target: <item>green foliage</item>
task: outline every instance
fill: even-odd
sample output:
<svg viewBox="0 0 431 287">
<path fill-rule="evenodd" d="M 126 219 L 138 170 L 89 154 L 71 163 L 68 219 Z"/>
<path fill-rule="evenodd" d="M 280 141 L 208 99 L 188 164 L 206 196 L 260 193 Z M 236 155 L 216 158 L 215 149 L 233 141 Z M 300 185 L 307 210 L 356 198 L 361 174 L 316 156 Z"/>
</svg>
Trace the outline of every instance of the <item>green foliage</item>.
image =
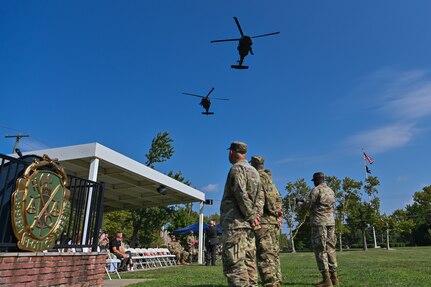
<svg viewBox="0 0 431 287">
<path fill-rule="evenodd" d="M 301 208 L 297 203 L 297 199 L 301 199 L 305 198 L 310 191 L 310 188 L 302 177 L 294 182 L 288 182 L 285 188 L 287 191 L 287 195 L 282 199 L 283 209 L 283 216 L 287 223 L 289 231 L 289 237 L 291 244 L 292 252 L 295 252 L 295 245 L 294 240 L 299 231 L 301 227 L 305 222 L 309 213 L 308 210 Z"/>
<path fill-rule="evenodd" d="M 220 215 L 217 213 L 216 213 L 209 215 L 205 215 L 204 218 L 204 222 L 207 223 L 212 220 L 214 220 L 218 225 L 220 222 Z"/>
<path fill-rule="evenodd" d="M 410 244 L 417 245 L 431 245 L 431 186 L 426 186 L 420 191 L 414 193 L 413 200 L 413 204 L 407 205 L 406 210 L 406 216 L 414 221 L 414 225 L 412 233 L 410 237 L 408 237 Z"/>
<path fill-rule="evenodd" d="M 132 229 L 129 223 L 131 219 L 131 215 L 129 211 L 124 210 L 120 211 L 113 211 L 104 213 L 103 217 L 103 221 L 102 230 L 108 233 L 110 238 L 114 236 L 116 232 L 121 231 L 124 233 L 125 238 L 130 238 L 132 234 Z"/>
<path fill-rule="evenodd" d="M 118 230 L 122 230 L 125 234 L 126 238 L 130 238 L 130 245 L 133 247 L 138 245 L 151 246 L 159 246 L 164 243 L 160 237 L 161 227 L 170 222 L 174 222 L 172 226 L 190 222 L 195 220 L 196 214 L 192 212 L 192 203 L 185 205 L 184 209 L 171 206 L 142 208 L 126 211 L 116 212 L 105 216 L 103 225 L 105 229 L 112 233 Z M 149 152 L 145 155 L 147 159 L 145 164 L 153 169 L 155 163 L 163 162 L 171 158 L 174 152 L 173 144 L 173 139 L 170 138 L 169 133 L 165 131 L 157 134 L 153 140 Z M 167 175 L 173 178 L 190 186 L 191 182 L 185 179 L 181 172 L 170 171 Z"/>
<path fill-rule="evenodd" d="M 171 216 L 174 211 L 174 207 L 153 207 L 151 208 L 141 208 L 130 211 L 132 220 L 131 219 L 132 228 L 131 245 L 132 247 L 137 245 L 139 240 L 141 244 L 147 246 L 153 245 L 157 246 L 159 242 L 159 233 L 162 226 L 168 222 Z M 165 132 L 160 132 L 153 138 L 151 146 L 148 153 L 145 155 L 147 159 L 146 165 L 154 169 L 154 163 L 158 163 L 163 162 L 171 158 L 174 152 L 174 149 L 172 145 L 173 141 L 166 130 Z M 180 172 L 175 174 L 172 170 L 169 175 L 178 180 L 184 180 Z"/>
<path fill-rule="evenodd" d="M 154 163 L 158 163 L 163 162 L 169 160 L 172 156 L 174 152 L 174 147 L 172 146 L 173 140 L 169 135 L 167 131 L 163 132 L 159 132 L 153 140 L 150 148 L 148 153 L 145 155 L 147 159 L 146 165 L 154 169 Z"/>
<path fill-rule="evenodd" d="M 280 233 L 279 242 L 279 244 L 280 250 L 284 250 L 288 248 L 289 246 L 289 242 L 287 236 L 287 234 Z"/>
<path fill-rule="evenodd" d="M 171 205 L 166 207 L 156 207 L 136 209 L 131 211 L 131 215 L 132 219 L 131 222 L 133 229 L 132 239 L 131 242 L 131 246 L 136 246 L 138 241 L 142 245 L 146 246 L 157 245 L 157 241 L 160 236 L 161 227 L 169 221 L 171 217 L 174 212 L 174 209 Z M 133 240 L 135 237 L 135 241 Z"/>
<path fill-rule="evenodd" d="M 191 184 L 191 182 L 190 181 L 185 179 L 181 172 L 182 171 L 175 172 L 171 170 L 172 171 L 169 171 L 167 175 L 172 178 L 186 185 L 190 186 Z"/>
<path fill-rule="evenodd" d="M 199 220 L 199 215 L 198 213 L 193 211 L 192 208 L 192 204 L 186 204 L 183 206 L 177 206 L 174 213 L 172 215 L 168 229 L 168 231 L 172 231 L 192 224 Z"/>
</svg>

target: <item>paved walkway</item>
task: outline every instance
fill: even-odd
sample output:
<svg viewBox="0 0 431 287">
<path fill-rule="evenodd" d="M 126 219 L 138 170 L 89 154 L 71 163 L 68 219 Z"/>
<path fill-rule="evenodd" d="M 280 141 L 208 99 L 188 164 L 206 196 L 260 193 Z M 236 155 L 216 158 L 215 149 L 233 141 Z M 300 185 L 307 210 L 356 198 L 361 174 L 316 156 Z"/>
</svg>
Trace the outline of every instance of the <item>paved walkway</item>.
<svg viewBox="0 0 431 287">
<path fill-rule="evenodd" d="M 111 280 L 106 280 L 103 282 L 103 286 L 110 287 L 121 287 L 126 286 L 130 284 L 136 283 L 140 283 L 149 280 L 147 279 L 115 279 Z"/>
</svg>

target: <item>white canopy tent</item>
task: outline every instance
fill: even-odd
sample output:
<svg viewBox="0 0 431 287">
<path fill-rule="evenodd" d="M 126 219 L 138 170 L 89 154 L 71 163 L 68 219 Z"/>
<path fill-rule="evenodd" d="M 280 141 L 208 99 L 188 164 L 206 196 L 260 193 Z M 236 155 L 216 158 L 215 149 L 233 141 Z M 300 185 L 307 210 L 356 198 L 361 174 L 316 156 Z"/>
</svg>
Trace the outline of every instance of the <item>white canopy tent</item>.
<svg viewBox="0 0 431 287">
<path fill-rule="evenodd" d="M 57 158 L 68 174 L 70 174 L 81 177 L 87 177 L 90 181 L 105 182 L 104 210 L 122 210 L 146 207 L 163 206 L 174 204 L 193 202 L 200 202 L 199 225 L 199 255 L 198 262 L 202 264 L 203 236 L 203 204 L 205 200 L 205 194 L 170 177 L 146 166 L 126 156 L 104 146 L 98 143 L 90 143 L 79 145 L 71 146 L 26 152 L 25 154 L 30 154 L 41 155 L 46 154 L 51 158 Z M 165 191 L 162 195 L 156 190 L 160 187 L 164 187 Z M 91 191 L 88 202 L 91 202 Z M 84 229 L 87 228 L 85 224 Z"/>
</svg>

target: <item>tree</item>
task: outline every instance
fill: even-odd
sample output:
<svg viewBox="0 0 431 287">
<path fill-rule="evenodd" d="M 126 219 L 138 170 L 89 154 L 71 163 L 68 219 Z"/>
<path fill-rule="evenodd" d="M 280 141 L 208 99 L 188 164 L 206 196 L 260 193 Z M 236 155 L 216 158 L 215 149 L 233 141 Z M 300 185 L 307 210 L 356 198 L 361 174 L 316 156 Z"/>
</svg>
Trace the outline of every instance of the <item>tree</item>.
<svg viewBox="0 0 431 287">
<path fill-rule="evenodd" d="M 158 163 L 167 161 L 171 158 L 174 152 L 174 147 L 172 146 L 173 140 L 169 135 L 167 131 L 163 132 L 160 132 L 153 138 L 151 146 L 148 153 L 145 155 L 147 159 L 145 165 L 146 165 L 154 169 L 154 163 Z"/>
<path fill-rule="evenodd" d="M 399 232 L 397 233 L 409 232 L 414 227 L 414 223 L 412 219 L 407 218 L 407 214 L 405 210 L 397 209 L 389 217 L 385 212 L 381 217 L 380 224 L 381 228 L 386 230 L 386 249 L 390 251 L 390 231 Z"/>
<path fill-rule="evenodd" d="M 192 224 L 196 222 L 199 218 L 198 213 L 193 211 L 193 203 L 187 203 L 183 205 L 178 205 L 174 208 L 175 210 L 170 219 L 168 230 L 172 231 Z M 169 176 L 185 184 L 190 186 L 191 182 L 183 177 L 182 173 L 180 172 L 169 171 L 168 176 Z"/>
<path fill-rule="evenodd" d="M 217 213 L 216 213 L 209 215 L 205 215 L 204 218 L 204 222 L 208 223 L 209 221 L 213 220 L 217 223 L 220 223 L 220 215 Z"/>
<path fill-rule="evenodd" d="M 175 211 L 172 216 L 170 222 L 168 229 L 170 231 L 171 231 L 188 226 L 194 223 L 199 220 L 199 216 L 197 212 L 194 212 L 190 207 L 192 206 L 189 204 L 182 205 L 184 206 L 178 205 L 176 206 Z"/>
<path fill-rule="evenodd" d="M 289 236 L 293 254 L 296 252 L 294 240 L 298 233 L 301 227 L 306 220 L 308 215 L 308 211 L 304 209 L 299 207 L 296 203 L 296 198 L 302 198 L 306 197 L 310 190 L 310 188 L 307 184 L 303 178 L 295 181 L 295 182 L 288 182 L 285 188 L 288 193 L 283 199 L 283 216 L 287 223 L 289 230 Z"/>
<path fill-rule="evenodd" d="M 131 238 L 132 229 L 129 223 L 131 219 L 131 215 L 129 211 L 123 210 L 119 211 L 115 211 L 107 212 L 103 214 L 103 223 L 102 227 L 103 231 L 109 234 L 109 237 L 115 236 L 115 233 L 120 231 L 124 233 L 125 238 Z"/>
<path fill-rule="evenodd" d="M 145 226 L 146 231 L 150 238 L 156 232 L 160 229 L 162 225 L 168 221 L 173 211 L 169 208 L 152 207 L 154 208 L 140 208 L 131 211 L 132 221 L 132 230 L 131 245 L 132 247 L 136 246 L 138 235 L 142 226 Z M 153 138 L 151 146 L 147 154 L 145 155 L 147 159 L 145 165 L 154 169 L 154 164 L 166 161 L 170 159 L 174 153 L 174 149 L 172 145 L 173 141 L 166 130 L 165 132 L 160 132 Z M 152 216 L 156 216 L 158 218 L 152 218 Z M 149 220 L 154 220 L 154 222 L 149 222 Z M 144 237 L 144 241 L 149 239 Z M 153 228 L 155 229 L 148 229 Z"/>
<path fill-rule="evenodd" d="M 375 229 L 374 226 L 377 222 L 380 216 L 380 199 L 377 197 L 378 191 L 376 187 L 381 184 L 377 177 L 371 176 L 367 176 L 366 180 L 365 181 L 364 189 L 370 199 L 370 196 L 372 199 L 367 203 L 369 204 L 371 209 L 367 209 L 371 212 L 368 216 L 369 220 L 369 224 L 372 226 L 374 243 L 374 247 L 377 248 Z"/>
<path fill-rule="evenodd" d="M 148 246 L 155 243 L 160 236 L 160 231 L 162 226 L 168 222 L 175 210 L 172 206 L 164 206 L 166 207 L 161 207 L 141 208 L 130 211 L 131 215 L 132 231 L 131 243 L 129 244 L 133 247 L 137 246 L 137 241 L 139 238 L 140 243 L 144 245 Z"/>
<path fill-rule="evenodd" d="M 337 189 L 336 193 L 334 189 L 337 203 L 335 211 L 336 217 L 336 230 L 338 230 L 339 242 L 339 251 L 342 252 L 343 250 L 342 235 L 351 231 L 346 227 L 345 222 L 349 206 L 351 200 L 355 198 L 359 198 L 360 190 L 362 186 L 362 182 L 354 180 L 346 176 L 342 181 L 342 189 Z"/>
<path fill-rule="evenodd" d="M 413 200 L 413 204 L 407 205 L 406 209 L 407 217 L 414 219 L 415 224 L 410 238 L 410 243 L 416 245 L 431 245 L 431 186 L 426 186 L 420 191 L 414 193 Z"/>
<path fill-rule="evenodd" d="M 366 229 L 370 223 L 372 225 L 376 223 L 379 217 L 380 201 L 376 195 L 378 191 L 376 187 L 380 184 L 379 180 L 375 176 L 370 176 L 365 180 L 364 191 L 368 198 L 372 197 L 372 199 L 368 201 L 362 201 L 359 195 L 350 197 L 350 206 L 348 222 L 353 228 L 358 227 L 360 228 L 363 245 L 363 250 L 367 251 L 368 249 L 366 237 Z"/>
</svg>

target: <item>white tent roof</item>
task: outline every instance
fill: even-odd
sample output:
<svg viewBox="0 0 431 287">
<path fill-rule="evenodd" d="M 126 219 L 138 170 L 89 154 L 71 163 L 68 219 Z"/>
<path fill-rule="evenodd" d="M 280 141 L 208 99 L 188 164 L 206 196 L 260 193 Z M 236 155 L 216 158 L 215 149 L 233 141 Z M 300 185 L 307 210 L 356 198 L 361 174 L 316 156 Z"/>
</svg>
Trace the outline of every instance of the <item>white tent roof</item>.
<svg viewBox="0 0 431 287">
<path fill-rule="evenodd" d="M 86 144 L 41 150 L 27 152 L 24 154 L 32 154 L 41 155 L 46 154 L 51 158 L 57 158 L 68 174 L 70 174 L 94 180 L 96 176 L 98 182 L 105 182 L 105 193 L 104 202 L 105 210 L 115 210 L 168 205 L 173 204 L 202 201 L 205 201 L 205 194 L 170 177 L 146 166 L 126 156 L 97 143 Z M 96 175 L 91 176 L 90 165 L 97 158 L 99 163 Z M 166 186 L 167 191 L 166 195 L 160 195 L 156 189 L 161 185 Z"/>
</svg>

